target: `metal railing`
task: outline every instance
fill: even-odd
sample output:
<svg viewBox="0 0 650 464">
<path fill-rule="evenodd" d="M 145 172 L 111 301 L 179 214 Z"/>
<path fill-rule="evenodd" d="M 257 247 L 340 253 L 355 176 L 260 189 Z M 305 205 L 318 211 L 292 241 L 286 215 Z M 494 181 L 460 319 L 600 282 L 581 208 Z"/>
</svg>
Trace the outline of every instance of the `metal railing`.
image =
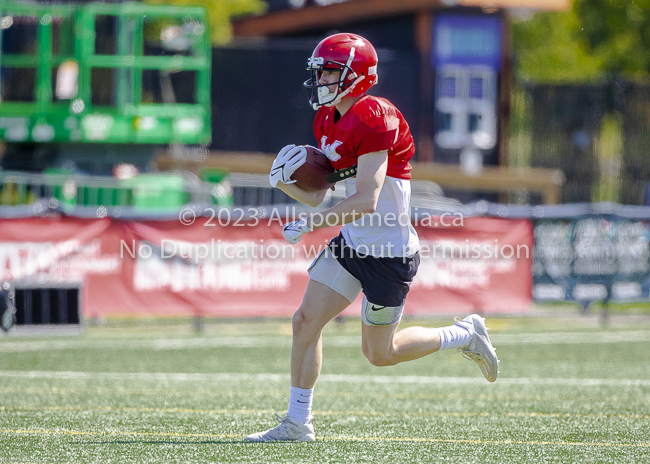
<svg viewBox="0 0 650 464">
<path fill-rule="evenodd" d="M 231 200 L 231 189 L 228 181 L 217 183 L 202 182 L 193 174 L 188 172 L 143 174 L 127 179 L 122 180 L 106 176 L 93 176 L 77 174 L 57 174 L 5 171 L 0 173 L 0 205 L 5 206 L 28 205 L 44 199 L 55 201 L 59 207 L 72 208 L 77 206 L 132 207 L 139 209 L 157 209 L 176 208 L 189 203 L 209 203 L 230 206 Z"/>
<path fill-rule="evenodd" d="M 295 203 L 295 201 L 278 189 L 270 187 L 267 174 L 231 173 L 228 178 L 233 188 L 233 205 L 238 206 L 261 206 L 279 204 Z M 462 203 L 454 199 L 445 197 L 442 189 L 436 182 L 425 180 L 411 180 L 411 206 L 414 207 L 441 210 L 454 210 L 462 207 Z M 324 202 L 320 205 L 320 209 L 332 206 L 345 198 L 345 185 L 339 181 L 333 190 L 328 191 Z"/>
<path fill-rule="evenodd" d="M 184 171 L 180 172 L 143 174 L 124 180 L 106 176 L 93 176 L 77 174 L 55 174 L 0 171 L 0 206 L 10 206 L 29 205 L 43 200 L 52 201 L 60 208 L 72 210 L 77 207 L 110 207 L 131 208 L 141 211 L 180 208 L 187 204 L 210 204 L 221 207 L 251 207 L 292 204 L 298 203 L 280 190 L 269 186 L 268 175 L 235 173 L 228 175 L 226 179 L 218 183 L 202 181 L 194 174 Z M 439 185 L 430 181 L 412 180 L 411 207 L 447 210 L 453 210 L 462 206 L 460 202 L 446 197 Z M 331 207 L 345 198 L 345 188 L 343 183 L 338 183 L 333 190 L 328 191 L 325 200 L 318 209 Z"/>
</svg>

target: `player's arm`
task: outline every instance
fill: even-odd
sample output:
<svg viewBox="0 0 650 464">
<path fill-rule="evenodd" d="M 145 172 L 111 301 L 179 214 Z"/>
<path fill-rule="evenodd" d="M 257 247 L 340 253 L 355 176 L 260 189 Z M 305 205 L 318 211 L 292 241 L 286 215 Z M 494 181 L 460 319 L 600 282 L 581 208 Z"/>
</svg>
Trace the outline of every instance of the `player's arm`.
<svg viewBox="0 0 650 464">
<path fill-rule="evenodd" d="M 382 151 L 365 154 L 359 157 L 355 184 L 356 192 L 344 200 L 323 212 L 312 214 L 309 219 L 308 225 L 312 228 L 319 228 L 346 224 L 358 219 L 367 214 L 372 213 L 376 210 L 378 199 L 386 176 L 388 160 L 388 151 Z"/>
<path fill-rule="evenodd" d="M 294 183 L 286 184 L 278 182 L 277 187 L 292 198 L 304 204 L 315 207 L 321 204 L 325 199 L 328 189 L 320 191 L 308 191 L 301 188 Z"/>
<path fill-rule="evenodd" d="M 386 176 L 388 160 L 388 151 L 382 151 L 362 155 L 358 159 L 356 182 L 356 192 L 338 204 L 320 213 L 315 213 L 299 220 L 290 222 L 284 225 L 283 234 L 287 242 L 294 244 L 301 240 L 301 236 L 317 228 L 346 224 L 375 211 L 380 193 Z"/>
</svg>

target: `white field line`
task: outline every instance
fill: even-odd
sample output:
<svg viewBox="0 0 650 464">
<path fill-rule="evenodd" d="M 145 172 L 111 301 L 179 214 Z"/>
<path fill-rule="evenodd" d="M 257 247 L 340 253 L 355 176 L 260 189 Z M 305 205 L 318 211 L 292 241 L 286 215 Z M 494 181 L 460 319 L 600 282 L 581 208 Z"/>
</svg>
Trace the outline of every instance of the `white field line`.
<svg viewBox="0 0 650 464">
<path fill-rule="evenodd" d="M 289 374 L 278 374 L 216 373 L 212 374 L 198 373 L 140 373 L 94 372 L 47 371 L 6 371 L 0 371 L 0 378 L 38 378 L 62 380 L 115 380 L 164 381 L 181 382 L 190 381 L 209 382 L 240 381 L 259 382 L 288 382 L 290 378 Z M 319 377 L 319 382 L 343 383 L 408 384 L 485 384 L 485 379 L 478 377 L 395 376 L 357 375 L 344 375 L 324 374 Z M 650 387 L 650 379 L 545 378 L 498 378 L 497 385 L 559 385 L 589 387 L 603 386 L 624 387 Z"/>
<path fill-rule="evenodd" d="M 165 338 L 137 339 L 120 338 L 112 339 L 82 339 L 31 341 L 0 340 L 0 353 L 7 353 L 37 351 L 92 349 L 100 350 L 115 349 L 135 349 L 161 351 L 171 350 L 215 348 L 291 348 L 291 337 L 246 337 Z M 590 344 L 640 342 L 650 342 L 650 330 L 636 330 L 638 331 L 566 332 L 491 334 L 491 340 L 495 346 L 531 344 L 538 345 L 563 344 Z M 325 336 L 323 340 L 324 345 L 330 347 L 361 347 L 361 336 Z"/>
</svg>

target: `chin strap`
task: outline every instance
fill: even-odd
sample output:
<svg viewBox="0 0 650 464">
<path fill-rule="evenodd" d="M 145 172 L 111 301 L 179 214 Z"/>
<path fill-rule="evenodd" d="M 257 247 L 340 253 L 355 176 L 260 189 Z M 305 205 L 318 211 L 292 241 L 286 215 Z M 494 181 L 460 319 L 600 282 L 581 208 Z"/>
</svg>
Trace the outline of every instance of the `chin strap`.
<svg viewBox="0 0 650 464">
<path fill-rule="evenodd" d="M 340 103 L 341 99 L 352 91 L 366 76 L 362 75 L 357 77 L 353 83 L 344 91 L 338 94 L 336 98 L 330 102 L 322 104 L 312 104 L 313 109 L 316 110 L 321 106 L 331 107 L 336 105 Z M 341 80 L 344 82 L 347 76 L 348 70 L 352 70 L 351 65 L 354 59 L 355 55 L 355 47 L 352 47 L 345 67 L 342 73 Z"/>
<path fill-rule="evenodd" d="M 354 89 L 361 81 L 365 79 L 365 75 L 362 75 L 356 79 L 346 90 L 338 95 L 336 99 L 331 102 L 327 103 L 323 105 L 329 107 L 334 106 L 340 103 L 341 99 Z"/>
</svg>

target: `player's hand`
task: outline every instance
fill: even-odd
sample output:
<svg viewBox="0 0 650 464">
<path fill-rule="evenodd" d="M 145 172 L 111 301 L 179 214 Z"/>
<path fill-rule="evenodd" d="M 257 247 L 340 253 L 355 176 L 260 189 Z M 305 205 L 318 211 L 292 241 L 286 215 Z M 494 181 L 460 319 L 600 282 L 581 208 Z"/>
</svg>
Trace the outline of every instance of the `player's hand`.
<svg viewBox="0 0 650 464">
<path fill-rule="evenodd" d="M 287 184 L 293 183 L 296 181 L 291 179 L 291 175 L 301 166 L 306 162 L 307 156 L 307 152 L 305 148 L 301 146 L 296 146 L 292 144 L 284 147 L 279 153 L 273 163 L 269 176 L 269 181 L 272 187 L 277 187 L 278 181 Z"/>
<path fill-rule="evenodd" d="M 283 228 L 283 235 L 285 239 L 289 244 L 293 244 L 298 243 L 301 239 L 302 235 L 312 231 L 312 227 L 309 226 L 307 218 L 303 218 L 299 220 L 291 222 L 285 224 Z"/>
</svg>

